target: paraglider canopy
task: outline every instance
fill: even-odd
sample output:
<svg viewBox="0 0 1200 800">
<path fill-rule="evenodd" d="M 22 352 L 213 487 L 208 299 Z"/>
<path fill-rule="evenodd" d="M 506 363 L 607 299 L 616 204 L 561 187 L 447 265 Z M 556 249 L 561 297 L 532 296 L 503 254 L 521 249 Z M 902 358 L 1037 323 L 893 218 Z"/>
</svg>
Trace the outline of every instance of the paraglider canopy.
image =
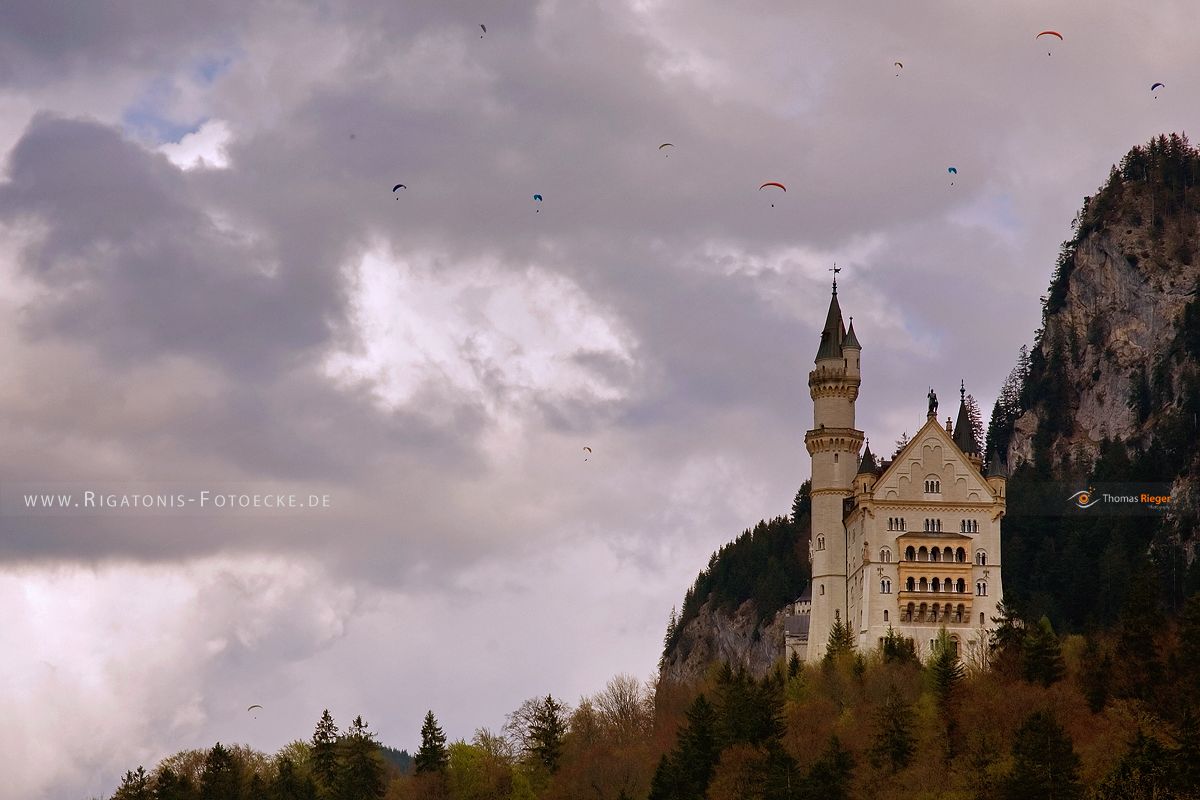
<svg viewBox="0 0 1200 800">
<path fill-rule="evenodd" d="M 407 188 L 406 185 L 402 184 L 397 184 L 394 186 L 392 191 L 394 192 L 402 188 Z"/>
<path fill-rule="evenodd" d="M 659 146 L 658 149 L 661 150 L 667 147 L 674 147 L 673 143 L 669 143 L 664 143 Z"/>
<path fill-rule="evenodd" d="M 543 199 L 542 195 L 538 194 L 533 194 L 532 199 L 539 202 L 543 201 Z"/>
<path fill-rule="evenodd" d="M 1063 40 L 1062 34 L 1056 31 L 1052 30 L 1047 30 L 1039 33 L 1034 39 L 1039 39 L 1043 36 L 1051 36 L 1055 37 L 1061 41 Z"/>
<path fill-rule="evenodd" d="M 957 174 L 957 168 L 953 166 L 949 166 L 947 170 L 949 174 Z"/>
<path fill-rule="evenodd" d="M 480 24 L 480 28 L 481 28 L 484 34 L 486 34 L 487 30 L 486 25 L 482 24 Z M 481 35 L 480 39 L 484 38 L 482 34 Z"/>
<path fill-rule="evenodd" d="M 1151 91 L 1153 91 L 1161 87 L 1165 87 L 1165 84 L 1164 84 L 1160 82 L 1155 82 L 1151 87 Z"/>
</svg>

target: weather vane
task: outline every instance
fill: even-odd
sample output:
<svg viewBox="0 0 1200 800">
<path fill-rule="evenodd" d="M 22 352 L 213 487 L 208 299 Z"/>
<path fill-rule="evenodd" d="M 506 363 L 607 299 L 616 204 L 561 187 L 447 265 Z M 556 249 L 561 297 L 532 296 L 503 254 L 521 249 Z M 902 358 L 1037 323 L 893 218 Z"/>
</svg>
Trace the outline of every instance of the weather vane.
<svg viewBox="0 0 1200 800">
<path fill-rule="evenodd" d="M 833 267 L 829 269 L 833 274 L 833 293 L 836 294 L 836 278 L 841 269 L 836 266 L 836 262 L 835 261 Z"/>
</svg>

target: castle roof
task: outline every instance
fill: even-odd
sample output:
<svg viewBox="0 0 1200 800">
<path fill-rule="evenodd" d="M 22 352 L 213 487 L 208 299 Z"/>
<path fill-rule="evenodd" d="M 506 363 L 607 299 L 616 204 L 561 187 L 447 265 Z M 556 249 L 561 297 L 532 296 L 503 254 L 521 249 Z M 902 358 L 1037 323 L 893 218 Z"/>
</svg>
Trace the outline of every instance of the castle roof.
<svg viewBox="0 0 1200 800">
<path fill-rule="evenodd" d="M 853 325 L 853 319 L 851 316 L 849 328 L 842 346 L 845 348 L 852 348 L 850 347 L 861 349 L 861 346 L 856 337 Z"/>
<path fill-rule="evenodd" d="M 979 448 L 975 439 L 968 409 L 965 400 L 965 383 L 960 390 L 960 405 L 957 421 L 954 426 L 954 442 L 964 454 L 979 456 Z"/>
<path fill-rule="evenodd" d="M 999 458 L 994 449 L 989 455 L 986 468 L 986 477 L 1002 477 L 1007 478 L 1007 467 Z"/>
<path fill-rule="evenodd" d="M 817 361 L 829 358 L 841 359 L 843 343 L 846 333 L 837 296 L 835 286 L 831 299 L 816 358 Z"/>
<path fill-rule="evenodd" d="M 863 454 L 857 474 L 876 474 L 877 467 L 875 459 L 869 448 L 869 442 L 865 445 Z"/>
</svg>

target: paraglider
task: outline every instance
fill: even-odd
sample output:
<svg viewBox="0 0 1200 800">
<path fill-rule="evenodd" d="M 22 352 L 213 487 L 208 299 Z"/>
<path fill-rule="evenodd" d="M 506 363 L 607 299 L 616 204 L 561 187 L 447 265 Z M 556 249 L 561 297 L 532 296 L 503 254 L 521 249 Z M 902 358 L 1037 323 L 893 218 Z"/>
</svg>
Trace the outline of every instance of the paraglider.
<svg viewBox="0 0 1200 800">
<path fill-rule="evenodd" d="M 948 174 L 957 175 L 958 171 L 956 167 L 950 166 L 947 170 Z M 953 186 L 955 182 L 951 181 L 950 185 Z"/>
<path fill-rule="evenodd" d="M 659 146 L 657 150 L 661 151 L 668 147 L 673 149 L 675 147 L 672 143 L 664 143 Z M 664 153 L 664 157 L 669 157 L 669 153 Z"/>
<path fill-rule="evenodd" d="M 482 29 L 483 33 L 480 38 L 482 39 L 485 37 L 482 35 L 487 33 L 486 25 L 482 24 L 480 24 L 480 28 Z"/>
<path fill-rule="evenodd" d="M 247 712 L 251 712 L 255 709 L 263 710 L 263 706 L 258 704 L 254 704 L 247 708 Z M 257 719 L 257 715 L 255 715 L 254 719 Z"/>
<path fill-rule="evenodd" d="M 1160 88 L 1165 88 L 1165 84 L 1159 82 L 1155 82 L 1151 87 L 1151 91 L 1155 93 L 1154 95 L 1154 99 L 1157 99 L 1157 94 L 1156 90 Z"/>
<path fill-rule="evenodd" d="M 1039 33 L 1034 39 L 1039 41 L 1041 37 L 1046 36 L 1054 37 L 1063 42 L 1063 37 L 1061 33 L 1053 30 L 1046 30 Z M 1050 56 L 1052 52 L 1048 51 L 1046 55 Z"/>
<path fill-rule="evenodd" d="M 541 194 L 533 194 L 533 200 L 539 203 L 543 201 L 543 198 Z M 535 210 L 540 214 L 540 208 Z"/>
<path fill-rule="evenodd" d="M 776 182 L 765 182 L 759 188 L 759 192 L 768 187 L 776 187 L 786 193 L 786 187 L 782 183 Z M 772 203 L 770 207 L 774 207 L 774 203 Z"/>
<path fill-rule="evenodd" d="M 582 449 L 585 451 L 590 454 L 593 452 L 591 447 L 585 446 Z M 585 457 L 584 462 L 588 461 L 589 460 Z"/>
<path fill-rule="evenodd" d="M 893 63 L 895 64 L 894 65 L 897 69 L 896 76 L 898 77 L 901 73 L 898 71 L 903 69 L 903 65 L 901 62 L 897 61 Z"/>
<path fill-rule="evenodd" d="M 402 184 L 397 184 L 393 187 L 392 191 L 394 195 L 400 189 L 407 189 L 406 185 Z M 398 200 L 400 198 L 397 196 L 394 198 Z"/>
</svg>

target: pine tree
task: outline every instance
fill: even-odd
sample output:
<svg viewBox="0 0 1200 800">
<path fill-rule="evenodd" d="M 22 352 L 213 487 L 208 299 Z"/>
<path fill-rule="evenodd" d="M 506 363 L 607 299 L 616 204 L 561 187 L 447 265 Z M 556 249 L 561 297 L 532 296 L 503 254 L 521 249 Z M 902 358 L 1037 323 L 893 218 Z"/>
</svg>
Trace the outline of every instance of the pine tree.
<svg viewBox="0 0 1200 800">
<path fill-rule="evenodd" d="M 148 775 L 143 767 L 139 766 L 136 771 L 127 771 L 123 777 L 121 783 L 113 796 L 112 800 L 154 800 L 154 795 L 151 789 Z"/>
<path fill-rule="evenodd" d="M 548 694 L 537 708 L 530 730 L 532 742 L 532 755 L 552 774 L 558 770 L 562 753 L 563 741 L 567 731 L 567 719 L 565 706 Z"/>
<path fill-rule="evenodd" d="M 788 661 L 787 674 L 789 678 L 793 678 L 800 674 L 802 667 L 802 663 L 797 652 L 793 651 L 790 656 Z"/>
<path fill-rule="evenodd" d="M 886 663 L 897 663 L 902 664 L 907 663 L 918 664 L 919 660 L 916 654 L 915 642 L 912 638 L 903 636 L 898 633 L 890 625 L 881 645 L 881 655 Z"/>
<path fill-rule="evenodd" d="M 1092 795 L 1095 800 L 1172 800 L 1188 796 L 1176 790 L 1195 788 L 1180 786 L 1172 754 L 1158 741 L 1147 736 L 1139 729 L 1130 745 L 1128 752 L 1096 788 Z"/>
<path fill-rule="evenodd" d="M 716 709 L 701 692 L 687 709 L 685 727 L 680 731 L 676 750 L 672 758 L 681 787 L 680 797 L 704 797 L 720 756 L 719 727 Z"/>
<path fill-rule="evenodd" d="M 934 644 L 932 657 L 929 664 L 929 674 L 933 689 L 944 711 L 948 710 L 948 704 L 956 688 L 965 676 L 965 669 L 955 650 L 954 644 L 944 626 L 939 632 Z"/>
<path fill-rule="evenodd" d="M 1026 636 L 1026 626 L 1024 621 L 1010 604 L 1000 601 L 998 608 L 1001 616 L 992 618 L 992 622 L 996 624 L 991 636 L 992 663 L 1000 673 L 1014 677 L 1018 675 L 1020 667 L 1024 662 L 1024 648 Z"/>
<path fill-rule="evenodd" d="M 660 759 L 652 778 L 649 792 L 648 800 L 681 800 L 679 793 L 679 780 L 677 771 L 668 754 L 663 754 Z"/>
<path fill-rule="evenodd" d="M 425 716 L 421 730 L 421 745 L 415 754 L 413 759 L 415 774 L 436 773 L 440 774 L 445 773 L 448 766 L 448 752 L 446 746 L 446 738 L 433 713 L 430 709 Z"/>
<path fill-rule="evenodd" d="M 876 716 L 877 729 L 871 751 L 871 763 L 877 767 L 886 767 L 890 773 L 895 773 L 906 767 L 916 749 L 914 733 L 915 716 L 911 706 L 903 700 L 895 686 L 889 687 L 888 696 Z"/>
<path fill-rule="evenodd" d="M 1003 786 L 1004 800 L 1028 800 L 1033 797 L 1042 800 L 1079 800 L 1083 794 L 1079 778 L 1080 761 L 1073 748 L 1071 740 L 1049 712 L 1039 711 L 1030 715 L 1015 735 L 1012 750 L 1014 764 Z"/>
<path fill-rule="evenodd" d="M 973 395 L 967 394 L 965 400 L 972 437 L 976 444 L 977 450 L 982 454 L 986 452 L 984 449 L 985 445 L 984 428 L 982 414 L 978 404 Z"/>
<path fill-rule="evenodd" d="M 855 645 L 854 636 L 849 626 L 841 621 L 839 613 L 835 612 L 835 622 L 830 631 L 823 663 L 828 665 L 834 663 L 843 655 L 853 653 Z"/>
<path fill-rule="evenodd" d="M 240 776 L 232 753 L 218 742 L 208 753 L 201 773 L 200 788 L 200 800 L 242 800 Z"/>
<path fill-rule="evenodd" d="M 906 431 L 895 441 L 895 448 L 892 455 L 893 459 L 907 446 L 910 440 Z"/>
<path fill-rule="evenodd" d="M 842 747 L 838 738 L 833 735 L 827 748 L 820 758 L 812 765 L 798 795 L 806 800 L 846 800 L 849 796 L 854 760 L 852 753 Z"/>
<path fill-rule="evenodd" d="M 381 798 L 386 790 L 386 769 L 373 733 L 369 731 L 367 723 L 358 715 L 347 731 L 342 743 L 341 764 L 338 778 L 339 796 L 345 800 L 368 800 L 372 798 Z"/>
<path fill-rule="evenodd" d="M 791 520 L 792 524 L 798 524 L 801 519 L 810 512 L 811 506 L 811 499 L 810 494 L 811 484 L 811 480 L 806 480 L 801 485 L 794 498 L 791 510 Z"/>
<path fill-rule="evenodd" d="M 300 774 L 291 758 L 284 756 L 278 759 L 275 772 L 267 788 L 267 797 L 271 800 L 315 800 L 317 794 L 315 785 L 309 776 Z"/>
<path fill-rule="evenodd" d="M 1048 687 L 1060 680 L 1063 676 L 1065 669 L 1061 648 L 1048 617 L 1042 616 L 1037 626 L 1032 627 L 1027 633 L 1024 648 L 1023 671 L 1025 680 L 1031 683 L 1039 683 L 1044 687 Z"/>
<path fill-rule="evenodd" d="M 661 672 L 665 666 L 668 653 L 673 646 L 676 638 L 678 623 L 678 619 L 675 606 L 672 606 L 663 643 L 663 649 L 660 656 L 658 668 Z"/>
<path fill-rule="evenodd" d="M 164 766 L 157 772 L 154 782 L 154 800 L 192 800 L 195 796 L 194 788 L 191 782 L 186 776 L 182 776 L 177 773 L 169 766 Z"/>
<path fill-rule="evenodd" d="M 335 790 L 338 774 L 338 755 L 337 748 L 339 732 L 328 710 L 325 709 L 315 728 L 312 740 L 312 774 L 322 797 L 332 797 Z"/>
<path fill-rule="evenodd" d="M 1083 654 L 1080 678 L 1081 688 L 1090 710 L 1094 713 L 1099 713 L 1105 706 L 1111 691 L 1112 669 L 1112 660 L 1108 653 L 1102 649 L 1095 636 L 1087 636 Z"/>
</svg>

